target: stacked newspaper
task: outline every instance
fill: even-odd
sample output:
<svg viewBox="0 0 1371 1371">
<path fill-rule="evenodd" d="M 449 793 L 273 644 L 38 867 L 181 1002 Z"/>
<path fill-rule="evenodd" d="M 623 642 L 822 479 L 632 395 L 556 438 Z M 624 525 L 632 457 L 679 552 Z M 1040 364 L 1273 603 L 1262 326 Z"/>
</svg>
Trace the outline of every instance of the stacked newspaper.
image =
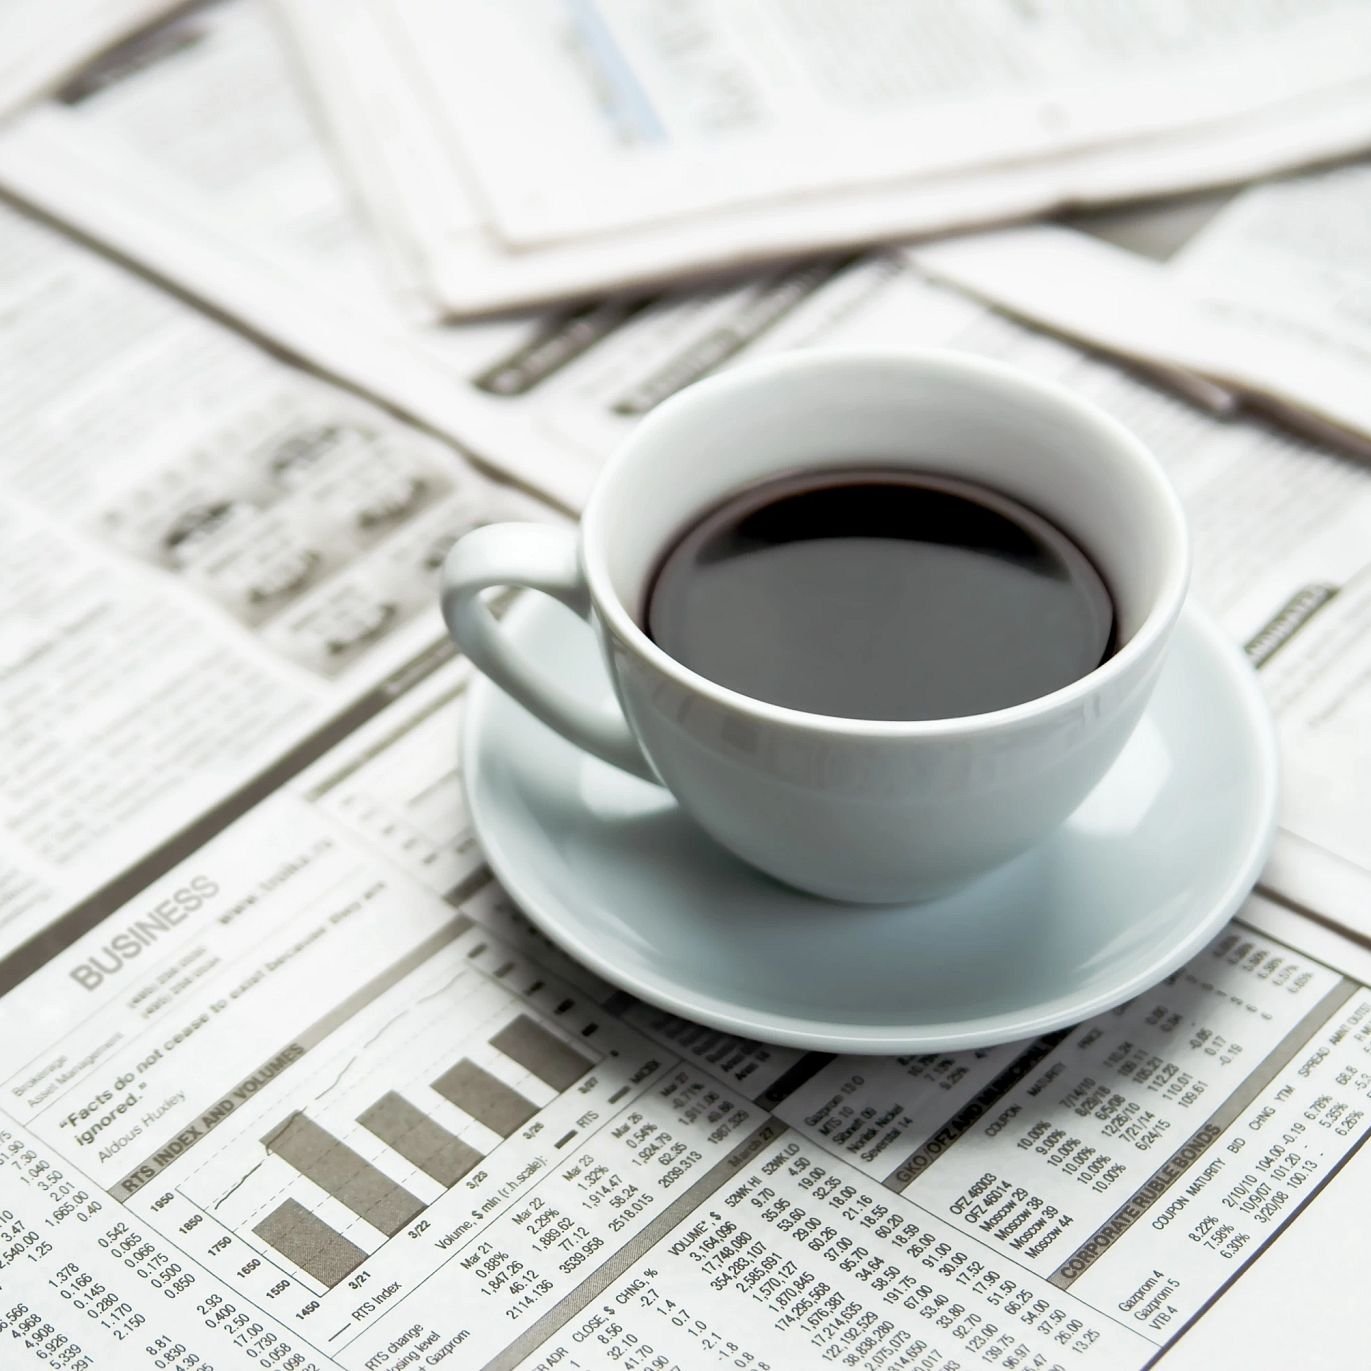
<svg viewBox="0 0 1371 1371">
<path fill-rule="evenodd" d="M 1347 1219 L 1371 1202 L 1371 632 L 1371 476 L 1363 462 L 1230 403 L 1254 378 L 1191 353 L 1105 341 L 1148 362 L 1129 369 L 1023 323 L 949 282 L 954 266 L 896 248 L 774 267 L 737 281 L 456 326 L 428 322 L 338 172 L 272 14 L 255 0 L 224 0 L 183 11 L 78 71 L 54 39 L 40 87 L 57 91 L 0 127 L 0 603 L 0 1364 L 29 1371 L 392 1371 L 427 1367 L 554 1371 L 806 1371 L 810 1367 L 1118 1371 L 1347 1366 L 1363 1361 L 1366 1228 Z M 566 519 L 606 456 L 651 408 L 703 374 L 780 348 L 921 343 L 995 357 L 1071 386 L 1133 427 L 1167 465 L 1195 531 L 1195 593 L 1254 662 L 1278 723 L 1285 767 L 1281 838 L 1259 888 L 1211 945 L 1146 995 L 1073 1028 L 977 1051 L 862 1059 L 745 1040 L 677 1019 L 607 984 L 549 944 L 492 879 L 464 806 L 459 735 L 470 671 L 448 644 L 434 603 L 437 569 L 454 536 L 490 518 Z M 1359 346 L 1356 218 L 1336 212 L 1353 171 L 1297 184 L 1329 210 L 1196 207 L 1092 222 L 1085 243 L 1142 246 L 1234 310 L 1256 308 L 1250 281 L 1286 282 L 1256 346 L 1310 344 L 1286 385 Z M 1321 20 L 1333 6 L 1245 5 L 1247 24 Z M 680 6 L 657 29 L 686 57 L 705 6 Z M 1101 39 L 1127 19 L 1123 7 L 1062 7 Z M 1230 213 L 1241 233 L 1203 269 L 1198 221 L 1217 233 Z M 1184 37 L 1191 5 L 1148 6 Z M 378 113 L 368 131 L 419 151 Z M 1297 257 L 1314 228 L 1340 247 Z M 364 14 L 338 0 L 336 37 Z M 894 6 L 853 6 L 893 24 Z"/>
<path fill-rule="evenodd" d="M 1143 5 L 1117 0 L 1058 5 L 887 0 L 475 0 L 457 7 L 438 0 L 277 0 L 352 176 L 417 302 L 453 316 L 534 304 L 831 248 L 1020 217 L 1054 208 L 1232 181 L 1365 147 L 1371 142 L 1371 11 L 1359 0 L 1173 0 Z"/>
</svg>

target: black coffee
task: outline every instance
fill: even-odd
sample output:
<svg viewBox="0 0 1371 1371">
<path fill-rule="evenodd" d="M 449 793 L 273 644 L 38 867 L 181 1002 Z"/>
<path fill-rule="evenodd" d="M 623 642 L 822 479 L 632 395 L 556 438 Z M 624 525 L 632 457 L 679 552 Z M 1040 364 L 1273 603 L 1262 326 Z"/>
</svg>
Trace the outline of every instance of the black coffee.
<svg viewBox="0 0 1371 1371">
<path fill-rule="evenodd" d="M 1113 604 L 1101 576 L 1072 540 L 1031 511 L 988 489 L 939 477 L 874 470 L 802 473 L 761 483 L 731 498 L 691 527 L 664 556 L 649 586 L 646 631 L 668 653 L 698 674 L 746 695 L 797 710 L 851 718 L 914 721 L 963 716 L 1004 708 L 1047 694 L 1090 672 L 1113 652 Z"/>
</svg>

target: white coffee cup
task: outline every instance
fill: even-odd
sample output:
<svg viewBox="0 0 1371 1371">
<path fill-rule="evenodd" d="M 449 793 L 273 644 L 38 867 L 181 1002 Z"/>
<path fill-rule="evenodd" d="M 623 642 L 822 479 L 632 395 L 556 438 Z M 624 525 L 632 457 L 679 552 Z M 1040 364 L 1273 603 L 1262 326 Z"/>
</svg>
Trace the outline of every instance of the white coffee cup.
<svg viewBox="0 0 1371 1371">
<path fill-rule="evenodd" d="M 692 386 L 653 410 L 604 467 L 577 531 L 532 524 L 493 525 L 468 533 L 453 547 L 443 571 L 442 609 L 453 638 L 477 668 L 549 726 L 596 757 L 666 787 L 699 825 L 745 861 L 791 885 L 838 900 L 908 902 L 945 892 L 1023 852 L 1066 819 L 1107 771 L 1144 711 L 1185 596 L 1189 558 L 1184 512 L 1154 456 L 1118 422 L 1062 387 L 968 355 L 934 350 L 797 351 L 744 365 Z M 692 522 L 740 489 L 775 474 L 844 468 L 900 468 L 947 474 L 1005 493 L 1071 535 L 1100 570 L 1114 600 L 1117 650 L 1092 672 L 1045 696 L 1002 710 L 967 717 L 887 722 L 805 713 L 749 697 L 712 682 L 666 654 L 641 627 L 650 577 L 662 556 Z M 620 707 L 595 711 L 531 668 L 509 643 L 481 592 L 514 585 L 554 596 L 589 621 L 599 640 Z"/>
</svg>

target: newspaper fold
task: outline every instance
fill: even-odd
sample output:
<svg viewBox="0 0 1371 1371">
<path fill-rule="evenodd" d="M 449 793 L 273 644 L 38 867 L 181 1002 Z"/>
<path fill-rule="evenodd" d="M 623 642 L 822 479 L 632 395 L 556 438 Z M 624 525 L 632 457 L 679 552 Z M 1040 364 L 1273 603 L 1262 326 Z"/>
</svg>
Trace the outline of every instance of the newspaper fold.
<svg viewBox="0 0 1371 1371">
<path fill-rule="evenodd" d="M 1034 226 L 927 245 L 917 257 L 925 269 L 1027 319 L 1127 357 L 1192 371 L 1331 438 L 1371 454 L 1371 310 L 1371 164 L 1363 162 L 1249 188 L 1237 194 L 1174 252 L 1160 260 L 1067 227 Z"/>
</svg>

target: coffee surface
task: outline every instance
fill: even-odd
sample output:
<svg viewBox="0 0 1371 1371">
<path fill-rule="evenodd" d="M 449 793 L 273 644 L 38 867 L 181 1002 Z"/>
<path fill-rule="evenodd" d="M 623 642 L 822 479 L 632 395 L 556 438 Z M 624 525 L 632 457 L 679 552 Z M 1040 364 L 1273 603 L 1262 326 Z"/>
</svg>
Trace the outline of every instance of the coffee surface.
<svg viewBox="0 0 1371 1371">
<path fill-rule="evenodd" d="M 1089 673 L 1113 651 L 1114 609 L 1106 585 L 1088 558 L 1067 535 L 1009 498 L 976 485 L 915 473 L 855 470 L 800 473 L 758 484 L 725 501 L 684 533 L 663 557 L 649 586 L 645 615 L 648 634 L 677 661 L 718 684 L 763 701 L 811 713 L 872 720 L 933 720 L 998 710 L 1045 695 Z"/>
</svg>

